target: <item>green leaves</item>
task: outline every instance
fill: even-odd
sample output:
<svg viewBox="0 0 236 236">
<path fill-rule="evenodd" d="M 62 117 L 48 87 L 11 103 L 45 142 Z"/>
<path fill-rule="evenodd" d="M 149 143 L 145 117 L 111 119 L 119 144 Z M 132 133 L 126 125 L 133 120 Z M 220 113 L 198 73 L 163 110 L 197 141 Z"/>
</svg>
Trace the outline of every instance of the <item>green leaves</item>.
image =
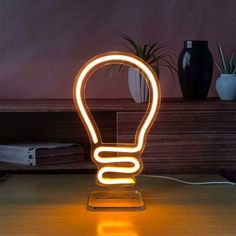
<svg viewBox="0 0 236 236">
<path fill-rule="evenodd" d="M 159 66 L 161 66 L 165 67 L 169 70 L 171 74 L 173 79 L 175 79 L 175 78 L 177 71 L 175 67 L 175 59 L 170 52 L 170 51 L 165 43 L 161 45 L 157 44 L 158 43 L 148 44 L 144 44 L 143 46 L 139 44 L 134 40 L 124 33 L 119 32 L 117 33 L 121 36 L 124 41 L 123 45 L 127 50 L 145 61 L 157 71 L 159 71 Z"/>
<path fill-rule="evenodd" d="M 217 68 L 221 73 L 228 74 L 235 74 L 236 72 L 236 63 L 235 58 L 236 48 L 233 52 L 229 58 L 226 58 L 223 51 L 221 46 L 220 43 L 217 42 L 217 47 L 220 57 L 221 63 L 221 67 L 215 60 L 215 64 Z"/>
</svg>

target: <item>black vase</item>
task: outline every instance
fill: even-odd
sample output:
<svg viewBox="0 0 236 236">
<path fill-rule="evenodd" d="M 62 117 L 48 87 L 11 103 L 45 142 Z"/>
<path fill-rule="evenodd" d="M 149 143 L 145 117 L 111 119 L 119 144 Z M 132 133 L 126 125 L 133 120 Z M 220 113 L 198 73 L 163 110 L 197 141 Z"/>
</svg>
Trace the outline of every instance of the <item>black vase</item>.
<svg viewBox="0 0 236 236">
<path fill-rule="evenodd" d="M 186 40 L 188 41 L 184 41 L 184 47 L 179 56 L 178 60 L 178 64 L 179 80 L 182 92 L 184 98 L 191 99 L 206 99 L 210 86 L 212 78 L 213 70 L 213 61 L 211 53 L 208 47 L 208 42 L 206 41 Z"/>
</svg>

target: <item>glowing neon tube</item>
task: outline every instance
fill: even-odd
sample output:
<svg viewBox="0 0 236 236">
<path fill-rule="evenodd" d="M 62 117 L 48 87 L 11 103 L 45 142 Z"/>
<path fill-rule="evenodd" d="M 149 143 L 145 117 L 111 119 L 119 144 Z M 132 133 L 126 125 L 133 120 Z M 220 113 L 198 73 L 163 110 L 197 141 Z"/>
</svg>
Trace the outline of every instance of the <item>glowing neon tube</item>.
<svg viewBox="0 0 236 236">
<path fill-rule="evenodd" d="M 79 72 L 76 77 L 74 89 L 74 99 L 77 110 L 86 129 L 90 139 L 91 145 L 91 155 L 92 159 L 97 166 L 98 167 L 97 182 L 100 185 L 127 184 L 134 184 L 135 180 L 134 176 L 138 175 L 142 169 L 142 163 L 140 158 L 141 154 L 144 149 L 147 135 L 158 113 L 160 101 L 160 91 L 157 76 L 153 70 L 148 64 L 132 54 L 119 52 L 109 52 L 111 53 L 106 53 L 93 58 L 84 65 Z M 91 74 L 97 70 L 97 69 L 110 64 L 123 64 L 138 68 L 139 70 L 144 76 L 149 86 L 150 94 L 148 108 L 136 132 L 134 144 L 104 144 L 102 142 L 99 130 L 89 110 L 84 97 L 84 92 L 87 81 Z M 103 176 L 107 173 L 129 174 L 131 177 L 111 177 L 113 178 Z M 101 153 L 124 153 L 122 156 L 102 157 Z M 124 164 L 131 163 L 133 166 L 121 167 L 113 166 L 112 163 L 116 163 Z"/>
</svg>

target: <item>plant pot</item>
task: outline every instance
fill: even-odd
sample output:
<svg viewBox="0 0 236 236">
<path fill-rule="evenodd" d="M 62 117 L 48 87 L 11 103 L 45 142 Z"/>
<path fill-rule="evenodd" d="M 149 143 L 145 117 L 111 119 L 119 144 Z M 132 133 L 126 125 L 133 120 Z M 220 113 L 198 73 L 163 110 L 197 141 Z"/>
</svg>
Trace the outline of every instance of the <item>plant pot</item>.
<svg viewBox="0 0 236 236">
<path fill-rule="evenodd" d="M 206 99 L 210 86 L 212 78 L 213 70 L 213 61 L 211 53 L 208 48 L 208 42 L 206 41 L 186 40 L 188 41 L 184 41 L 184 47 L 179 56 L 178 61 L 179 80 L 182 92 L 184 98 L 191 99 Z"/>
<path fill-rule="evenodd" d="M 236 74 L 221 74 L 219 78 L 217 79 L 216 84 L 216 89 L 217 93 L 221 100 L 236 100 Z"/>
<path fill-rule="evenodd" d="M 149 89 L 145 79 L 139 71 L 135 68 L 129 67 L 128 70 L 128 79 L 129 89 L 132 97 L 136 103 L 143 103 L 148 101 L 149 97 Z"/>
</svg>

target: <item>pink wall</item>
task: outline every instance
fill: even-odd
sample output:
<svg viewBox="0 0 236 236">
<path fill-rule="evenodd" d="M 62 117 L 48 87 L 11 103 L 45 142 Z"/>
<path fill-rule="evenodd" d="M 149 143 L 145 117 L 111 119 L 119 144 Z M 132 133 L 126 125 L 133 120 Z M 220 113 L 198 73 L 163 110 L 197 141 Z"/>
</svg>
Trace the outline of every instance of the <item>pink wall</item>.
<svg viewBox="0 0 236 236">
<path fill-rule="evenodd" d="M 232 51 L 236 45 L 236 18 L 235 14 L 236 0 L 200 0 L 196 1 L 182 0 L 138 0 L 134 1 L 110 0 L 79 0 L 75 1 L 61 0 L 46 0 L 42 1 L 24 0 L 0 1 L 0 99 L 11 98 L 71 98 L 73 82 L 78 70 L 83 63 L 91 57 L 99 53 L 114 50 L 122 50 L 120 39 L 113 30 L 119 30 L 132 36 L 141 42 L 169 41 L 170 45 L 174 48 L 177 55 L 182 46 L 182 41 L 186 39 L 204 39 L 209 41 L 209 46 L 213 54 L 216 53 L 215 42 L 219 40 L 225 45 L 226 51 Z M 90 81 L 87 91 L 88 97 L 130 97 L 127 85 L 127 77 L 125 73 L 117 75 L 111 78 L 102 76 L 101 72 L 95 79 Z M 172 97 L 181 96 L 178 81 L 174 84 L 169 74 L 161 70 L 161 85 L 163 97 Z M 215 96 L 215 82 L 213 81 L 210 92 L 210 96 Z M 217 76 L 218 71 L 214 75 L 214 81 Z"/>
</svg>

